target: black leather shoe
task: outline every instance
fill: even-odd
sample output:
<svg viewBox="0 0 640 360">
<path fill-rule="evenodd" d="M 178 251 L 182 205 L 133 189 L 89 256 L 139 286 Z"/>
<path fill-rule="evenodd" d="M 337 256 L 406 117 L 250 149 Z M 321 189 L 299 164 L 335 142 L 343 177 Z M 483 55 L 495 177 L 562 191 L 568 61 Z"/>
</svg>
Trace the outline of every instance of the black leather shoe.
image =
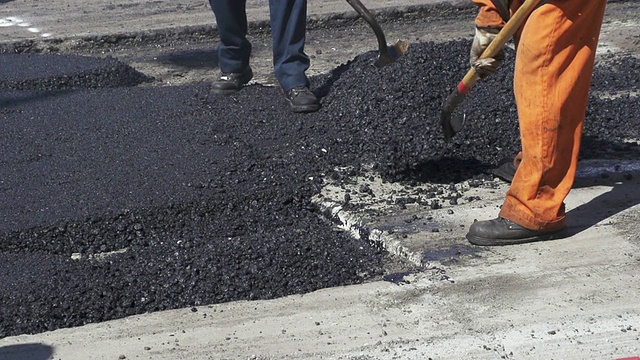
<svg viewBox="0 0 640 360">
<path fill-rule="evenodd" d="M 507 182 L 511 183 L 515 175 L 517 169 L 512 160 L 504 163 L 495 169 L 491 170 L 491 173 L 495 176 Z"/>
<path fill-rule="evenodd" d="M 476 245 L 487 246 L 499 246 L 519 244 L 540 241 L 550 240 L 563 237 L 563 233 L 567 228 L 553 231 L 549 231 L 531 230 L 523 227 L 507 219 L 499 217 L 497 219 L 474 222 L 471 226 L 466 236 L 469 242 Z"/>
<path fill-rule="evenodd" d="M 290 105 L 293 112 L 314 112 L 320 109 L 320 104 L 318 98 L 310 91 L 308 87 L 297 87 L 285 92 L 285 96 Z"/>
<path fill-rule="evenodd" d="M 247 67 L 245 70 L 240 73 L 221 73 L 218 80 L 213 82 L 211 86 L 211 92 L 218 94 L 230 94 L 234 93 L 238 91 L 253 78 L 253 73 L 251 67 Z"/>
</svg>

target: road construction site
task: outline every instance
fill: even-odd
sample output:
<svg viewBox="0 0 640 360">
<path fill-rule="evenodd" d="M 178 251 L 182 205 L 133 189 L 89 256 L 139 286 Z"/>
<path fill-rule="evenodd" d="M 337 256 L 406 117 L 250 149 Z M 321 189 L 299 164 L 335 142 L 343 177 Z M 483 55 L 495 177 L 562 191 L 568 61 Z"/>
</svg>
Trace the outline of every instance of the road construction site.
<svg viewBox="0 0 640 360">
<path fill-rule="evenodd" d="M 378 45 L 371 29 L 344 1 L 310 3 L 306 52 L 311 56 L 311 89 L 322 98 L 319 113 L 292 115 L 273 76 L 267 1 L 248 1 L 255 79 L 238 94 L 225 97 L 209 93 L 209 84 L 217 75 L 215 20 L 207 3 L 144 1 L 66 0 L 48 4 L 18 0 L 0 2 L 0 147 L 0 359 L 615 359 L 640 356 L 639 247 L 640 183 L 640 43 L 639 2 L 610 0 L 602 31 L 586 123 L 578 180 L 566 201 L 570 235 L 561 240 L 500 248 L 470 246 L 464 236 L 471 222 L 496 217 L 509 184 L 493 176 L 490 170 L 519 150 L 517 115 L 512 92 L 513 48 L 499 73 L 477 85 L 462 106 L 468 122 L 450 143 L 444 141 L 438 120 L 443 100 L 467 71 L 475 8 L 470 1 L 367 1 L 391 42 L 399 38 L 411 42 L 408 54 L 386 68 L 374 68 Z"/>
</svg>

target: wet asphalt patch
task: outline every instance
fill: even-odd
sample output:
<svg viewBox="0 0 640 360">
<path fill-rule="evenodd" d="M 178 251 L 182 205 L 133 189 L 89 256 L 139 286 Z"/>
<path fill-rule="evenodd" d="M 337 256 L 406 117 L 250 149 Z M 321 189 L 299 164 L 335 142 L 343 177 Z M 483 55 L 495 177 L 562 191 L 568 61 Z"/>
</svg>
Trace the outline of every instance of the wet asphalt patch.
<svg viewBox="0 0 640 360">
<path fill-rule="evenodd" d="M 389 255 L 367 241 L 336 229 L 311 200 L 323 187 L 323 176 L 340 183 L 362 173 L 363 165 L 370 166 L 386 180 L 415 184 L 433 183 L 445 185 L 463 180 L 484 181 L 487 169 L 519 150 L 516 111 L 512 93 L 512 65 L 509 60 L 500 73 L 477 86 L 462 107 L 470 120 L 450 144 L 443 141 L 438 122 L 442 102 L 467 70 L 468 41 L 412 44 L 410 53 L 395 64 L 379 70 L 370 65 L 377 54 L 363 54 L 326 75 L 312 79 L 312 88 L 323 97 L 321 111 L 308 115 L 291 114 L 278 88 L 251 86 L 228 98 L 209 94 L 207 84 L 173 87 L 105 87 L 52 91 L 43 79 L 43 89 L 28 91 L 0 90 L 3 131 L 0 135 L 0 235 L 0 336 L 39 332 L 160 310 L 244 299 L 266 299 L 328 287 L 358 283 L 382 276 Z M 593 94 L 586 125 L 583 157 L 637 157 L 639 133 L 639 101 L 631 95 L 605 99 Z M 627 56 L 614 67 L 597 68 L 593 90 L 637 91 L 637 86 L 618 77 L 637 66 L 638 60 Z"/>
</svg>

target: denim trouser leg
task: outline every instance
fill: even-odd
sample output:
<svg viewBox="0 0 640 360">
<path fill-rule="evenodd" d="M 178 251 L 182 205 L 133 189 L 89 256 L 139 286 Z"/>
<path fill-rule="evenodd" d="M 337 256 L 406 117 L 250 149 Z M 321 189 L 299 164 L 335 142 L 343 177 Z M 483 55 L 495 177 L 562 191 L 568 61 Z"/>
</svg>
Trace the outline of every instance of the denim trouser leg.
<svg viewBox="0 0 640 360">
<path fill-rule="evenodd" d="M 295 87 L 309 85 L 309 81 L 304 72 L 309 68 L 310 62 L 309 58 L 304 52 L 306 29 L 307 0 L 269 0 L 270 13 L 273 41 L 273 61 L 275 70 L 275 74 L 284 91 L 287 91 Z"/>
<path fill-rule="evenodd" d="M 251 52 L 251 43 L 246 39 L 247 31 L 246 0 L 209 0 L 212 9 L 215 15 L 221 43 L 218 49 L 219 65 L 221 72 L 228 73 L 236 73 L 241 72 L 249 66 L 249 60 Z"/>
</svg>

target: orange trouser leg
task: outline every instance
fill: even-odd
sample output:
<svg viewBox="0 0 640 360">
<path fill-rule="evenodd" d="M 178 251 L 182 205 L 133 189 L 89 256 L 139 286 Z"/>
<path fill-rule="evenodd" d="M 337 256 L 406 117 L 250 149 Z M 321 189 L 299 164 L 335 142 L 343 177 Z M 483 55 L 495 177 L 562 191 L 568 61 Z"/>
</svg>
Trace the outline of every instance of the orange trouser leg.
<svg viewBox="0 0 640 360">
<path fill-rule="evenodd" d="M 551 0 L 534 10 L 523 27 L 516 55 L 514 87 L 520 125 L 522 148 L 522 159 L 499 215 L 527 228 L 539 230 L 556 230 L 565 226 L 564 201 L 574 183 L 585 115 L 594 64 L 595 53 L 606 4 L 606 0 Z"/>
</svg>

